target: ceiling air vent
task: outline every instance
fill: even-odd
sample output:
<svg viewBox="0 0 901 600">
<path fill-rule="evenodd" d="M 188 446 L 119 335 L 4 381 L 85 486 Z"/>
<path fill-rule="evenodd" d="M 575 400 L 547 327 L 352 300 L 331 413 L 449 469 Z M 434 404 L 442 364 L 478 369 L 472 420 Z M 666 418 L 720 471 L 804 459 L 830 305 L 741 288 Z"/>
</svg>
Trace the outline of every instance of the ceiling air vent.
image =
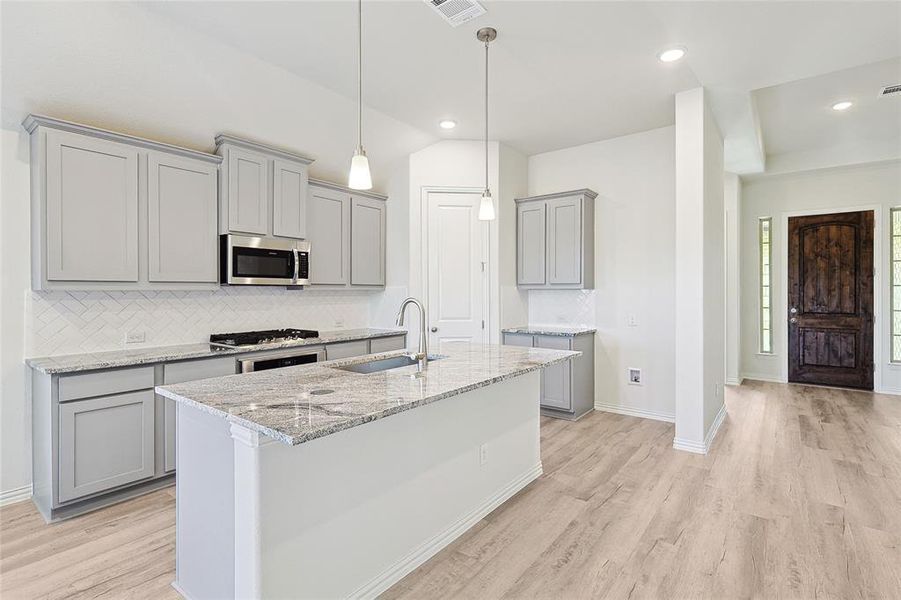
<svg viewBox="0 0 901 600">
<path fill-rule="evenodd" d="M 895 85 L 887 86 L 882 89 L 880 96 L 884 96 L 901 94 L 901 84 L 897 84 Z"/>
<path fill-rule="evenodd" d="M 439 15 L 452 26 L 456 27 L 486 13 L 486 9 L 473 0 L 423 0 L 428 4 L 430 4 Z"/>
</svg>

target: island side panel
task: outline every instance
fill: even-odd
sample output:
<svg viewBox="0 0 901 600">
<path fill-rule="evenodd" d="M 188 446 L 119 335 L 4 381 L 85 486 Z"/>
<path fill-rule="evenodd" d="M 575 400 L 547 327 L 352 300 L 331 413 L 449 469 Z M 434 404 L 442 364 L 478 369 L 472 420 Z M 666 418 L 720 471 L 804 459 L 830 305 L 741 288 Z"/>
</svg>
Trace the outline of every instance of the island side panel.
<svg viewBox="0 0 901 600">
<path fill-rule="evenodd" d="M 235 502 L 234 443 L 228 421 L 188 405 L 177 403 L 176 488 L 176 580 L 173 585 L 186 598 L 194 600 L 235 598 Z"/>
<path fill-rule="evenodd" d="M 237 579 L 247 586 L 236 591 L 240 597 L 276 598 L 374 597 L 439 551 L 476 522 L 541 474 L 539 439 L 540 374 L 536 371 L 293 447 L 278 443 L 265 443 L 255 448 L 235 439 L 236 506 L 246 512 L 234 515 L 239 539 L 255 539 L 259 546 L 259 564 L 251 560 L 236 561 Z"/>
</svg>

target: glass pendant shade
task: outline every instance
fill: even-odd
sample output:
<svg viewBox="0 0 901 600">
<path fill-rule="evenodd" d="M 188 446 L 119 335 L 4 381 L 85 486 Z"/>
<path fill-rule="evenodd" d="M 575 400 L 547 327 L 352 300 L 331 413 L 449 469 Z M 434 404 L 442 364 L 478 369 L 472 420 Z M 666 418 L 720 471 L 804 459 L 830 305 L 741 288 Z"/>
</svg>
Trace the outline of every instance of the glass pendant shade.
<svg viewBox="0 0 901 600">
<path fill-rule="evenodd" d="M 348 187 L 352 189 L 361 190 L 368 190 L 372 188 L 372 183 L 369 165 L 367 156 L 363 150 L 357 150 L 353 156 L 348 181 Z"/>
<path fill-rule="evenodd" d="M 481 198 L 479 206 L 478 219 L 484 221 L 495 220 L 495 209 L 493 199 L 490 190 L 486 189 Z"/>
</svg>

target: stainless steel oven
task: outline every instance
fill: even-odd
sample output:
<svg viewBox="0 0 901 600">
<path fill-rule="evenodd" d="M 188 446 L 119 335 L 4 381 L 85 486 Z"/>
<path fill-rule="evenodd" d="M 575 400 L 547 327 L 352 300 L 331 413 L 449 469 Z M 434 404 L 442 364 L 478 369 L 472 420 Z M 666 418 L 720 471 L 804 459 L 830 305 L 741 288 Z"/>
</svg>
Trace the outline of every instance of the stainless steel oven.
<svg viewBox="0 0 901 600">
<path fill-rule="evenodd" d="M 274 239 L 226 234 L 220 236 L 220 258 L 221 262 L 220 283 L 231 285 L 309 285 L 310 242 L 300 240 Z"/>
<path fill-rule="evenodd" d="M 320 362 L 325 360 L 325 350 L 321 347 L 316 348 L 296 348 L 279 352 L 251 355 L 238 359 L 239 373 L 245 373 Z"/>
</svg>

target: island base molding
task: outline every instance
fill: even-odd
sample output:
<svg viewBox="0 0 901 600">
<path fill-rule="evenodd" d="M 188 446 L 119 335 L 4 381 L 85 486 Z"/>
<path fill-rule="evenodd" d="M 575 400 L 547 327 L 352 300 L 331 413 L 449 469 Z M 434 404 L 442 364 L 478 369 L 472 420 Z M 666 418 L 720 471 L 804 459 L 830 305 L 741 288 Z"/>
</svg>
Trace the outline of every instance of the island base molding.
<svg viewBox="0 0 901 600">
<path fill-rule="evenodd" d="M 189 600 L 233 598 L 373 598 L 416 568 L 541 474 L 539 443 L 540 372 L 535 371 L 295 446 L 281 443 L 187 404 L 178 405 L 176 589 Z M 417 385 L 415 378 L 398 385 Z"/>
</svg>

